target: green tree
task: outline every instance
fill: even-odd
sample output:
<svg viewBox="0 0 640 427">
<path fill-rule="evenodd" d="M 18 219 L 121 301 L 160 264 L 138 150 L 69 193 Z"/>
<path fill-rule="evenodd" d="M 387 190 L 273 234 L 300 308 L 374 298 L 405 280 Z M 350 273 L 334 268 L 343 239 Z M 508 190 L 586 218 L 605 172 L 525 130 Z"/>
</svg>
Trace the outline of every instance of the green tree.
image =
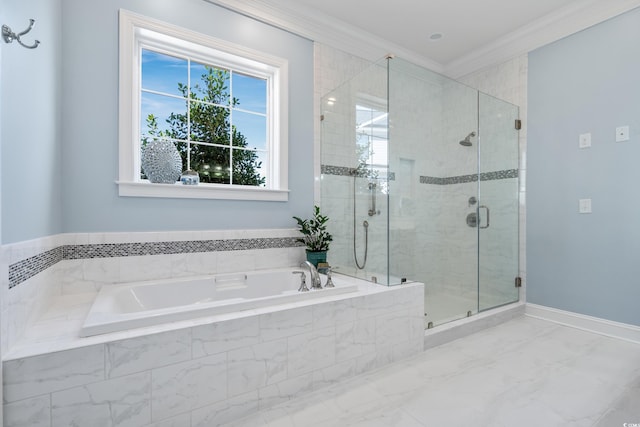
<svg viewBox="0 0 640 427">
<path fill-rule="evenodd" d="M 248 147 L 248 140 L 235 126 L 230 124 L 230 108 L 220 107 L 212 104 L 228 105 L 229 94 L 227 84 L 230 72 L 206 66 L 206 73 L 201 75 L 201 82 L 192 86 L 191 91 L 184 83 L 178 83 L 178 88 L 183 97 L 191 99 L 188 103 L 189 115 L 182 113 L 171 113 L 166 121 L 169 126 L 169 130 L 159 131 L 156 117 L 150 113 L 146 119 L 149 137 L 142 138 L 142 146 L 150 139 L 162 137 L 227 146 L 223 147 L 183 142 L 177 142 L 176 145 L 182 157 L 183 165 L 187 165 L 187 156 L 190 156 L 190 169 L 199 173 L 201 182 L 210 183 L 230 183 L 231 177 L 230 171 L 233 171 L 233 184 L 259 186 L 264 185 L 266 179 L 259 174 L 262 164 L 255 151 L 243 149 Z M 236 107 L 241 103 L 237 98 L 232 98 L 230 107 Z M 233 156 L 233 163 L 231 166 L 231 156 Z"/>
</svg>

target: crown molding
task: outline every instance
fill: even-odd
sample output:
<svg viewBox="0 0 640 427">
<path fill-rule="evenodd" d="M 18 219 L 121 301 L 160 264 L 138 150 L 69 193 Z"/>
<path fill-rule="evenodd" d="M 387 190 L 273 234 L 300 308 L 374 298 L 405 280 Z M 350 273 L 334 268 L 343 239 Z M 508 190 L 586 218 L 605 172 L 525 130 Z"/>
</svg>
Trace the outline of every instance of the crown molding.
<svg viewBox="0 0 640 427">
<path fill-rule="evenodd" d="M 203 1 L 220 6 L 289 32 L 339 49 L 372 62 L 378 61 L 390 53 L 441 74 L 444 69 L 442 64 L 424 56 L 330 16 L 294 2 L 277 0 L 203 0 Z"/>
<path fill-rule="evenodd" d="M 580 0 L 543 17 L 489 44 L 445 65 L 443 73 L 448 76 L 455 79 L 506 61 L 513 58 L 531 51 L 631 10 L 640 6 L 640 0 Z"/>
<path fill-rule="evenodd" d="M 220 6 L 308 39 L 341 49 L 346 52 L 373 62 L 378 60 L 390 53 L 421 66 L 455 79 L 506 61 L 621 14 L 640 6 L 640 0 L 578 0 L 519 29 L 493 42 L 467 54 L 447 64 L 443 64 L 344 22 L 290 0 L 202 0 Z"/>
</svg>

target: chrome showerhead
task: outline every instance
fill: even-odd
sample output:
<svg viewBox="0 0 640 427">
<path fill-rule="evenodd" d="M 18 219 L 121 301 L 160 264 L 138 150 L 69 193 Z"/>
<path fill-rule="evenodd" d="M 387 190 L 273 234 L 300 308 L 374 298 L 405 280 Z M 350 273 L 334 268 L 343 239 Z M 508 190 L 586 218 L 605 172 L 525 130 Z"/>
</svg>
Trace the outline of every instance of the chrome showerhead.
<svg viewBox="0 0 640 427">
<path fill-rule="evenodd" d="M 459 144 L 463 146 L 472 146 L 471 138 L 476 136 L 476 135 L 475 131 L 473 131 L 467 135 L 463 140 L 459 141 Z"/>
</svg>

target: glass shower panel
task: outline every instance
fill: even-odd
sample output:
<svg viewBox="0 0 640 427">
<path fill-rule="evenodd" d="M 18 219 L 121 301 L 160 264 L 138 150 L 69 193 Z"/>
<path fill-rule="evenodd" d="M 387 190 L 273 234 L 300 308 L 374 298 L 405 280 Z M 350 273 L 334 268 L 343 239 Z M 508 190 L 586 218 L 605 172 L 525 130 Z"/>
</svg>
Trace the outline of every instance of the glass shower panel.
<svg viewBox="0 0 640 427">
<path fill-rule="evenodd" d="M 515 123 L 518 118 L 519 111 L 517 106 L 479 92 L 479 117 L 480 161 L 481 167 L 479 201 L 479 268 L 478 273 L 479 307 L 480 311 L 517 301 L 520 296 L 514 282 L 518 272 L 519 243 L 518 238 L 518 180 L 519 141 Z"/>
<path fill-rule="evenodd" d="M 398 58 L 378 62 L 322 98 L 321 210 L 331 218 L 328 227 L 334 238 L 327 259 L 337 272 L 388 285 L 400 284 L 404 280 L 425 282 L 425 327 L 435 326 L 518 300 L 519 293 L 513 282 L 518 272 L 519 243 L 518 238 L 518 133 L 514 125 L 519 113 L 518 107 Z"/>
<path fill-rule="evenodd" d="M 321 208 L 324 214 L 329 216 L 328 228 L 334 238 L 328 254 L 328 260 L 336 272 L 377 282 L 381 284 L 389 284 L 388 269 L 388 177 L 389 173 L 388 150 L 387 74 L 385 61 L 371 66 L 338 88 L 322 98 L 321 195 Z"/>
<path fill-rule="evenodd" d="M 390 276 L 425 282 L 425 326 L 436 325 L 472 314 L 478 311 L 477 277 L 478 267 L 478 248 L 477 227 L 468 225 L 467 218 L 476 214 L 476 206 L 470 202 L 477 197 L 478 187 L 478 110 L 477 91 L 454 81 L 403 60 L 398 58 L 389 61 L 389 125 L 390 151 L 389 210 Z"/>
<path fill-rule="evenodd" d="M 390 275 L 397 283 L 403 278 L 412 281 L 424 281 L 436 275 L 438 269 L 437 250 L 432 243 L 432 238 L 437 232 L 436 222 L 438 204 L 435 200 L 437 187 L 423 184 L 424 176 L 437 176 L 440 141 L 442 137 L 442 105 L 443 77 L 401 59 L 397 58 L 388 61 L 389 85 L 389 134 L 390 140 L 389 163 L 390 167 L 389 192 L 389 230 L 390 258 L 389 263 Z"/>
</svg>

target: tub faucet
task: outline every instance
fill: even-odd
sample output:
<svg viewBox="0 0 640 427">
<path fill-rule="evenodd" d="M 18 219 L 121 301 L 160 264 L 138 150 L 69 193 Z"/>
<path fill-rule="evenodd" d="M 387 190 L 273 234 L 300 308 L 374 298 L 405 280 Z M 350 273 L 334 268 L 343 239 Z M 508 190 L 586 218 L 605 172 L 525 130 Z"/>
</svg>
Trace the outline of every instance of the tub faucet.
<svg viewBox="0 0 640 427">
<path fill-rule="evenodd" d="M 298 292 L 308 292 L 309 290 L 306 285 L 306 277 L 304 272 L 302 271 L 293 271 L 292 274 L 299 274 L 300 276 L 300 285 L 298 289 Z"/>
<path fill-rule="evenodd" d="M 308 261 L 304 261 L 300 266 L 304 268 L 305 267 L 309 268 L 311 280 L 311 288 L 314 289 L 322 289 L 321 280 L 318 272 L 316 268 L 312 263 Z"/>
</svg>

